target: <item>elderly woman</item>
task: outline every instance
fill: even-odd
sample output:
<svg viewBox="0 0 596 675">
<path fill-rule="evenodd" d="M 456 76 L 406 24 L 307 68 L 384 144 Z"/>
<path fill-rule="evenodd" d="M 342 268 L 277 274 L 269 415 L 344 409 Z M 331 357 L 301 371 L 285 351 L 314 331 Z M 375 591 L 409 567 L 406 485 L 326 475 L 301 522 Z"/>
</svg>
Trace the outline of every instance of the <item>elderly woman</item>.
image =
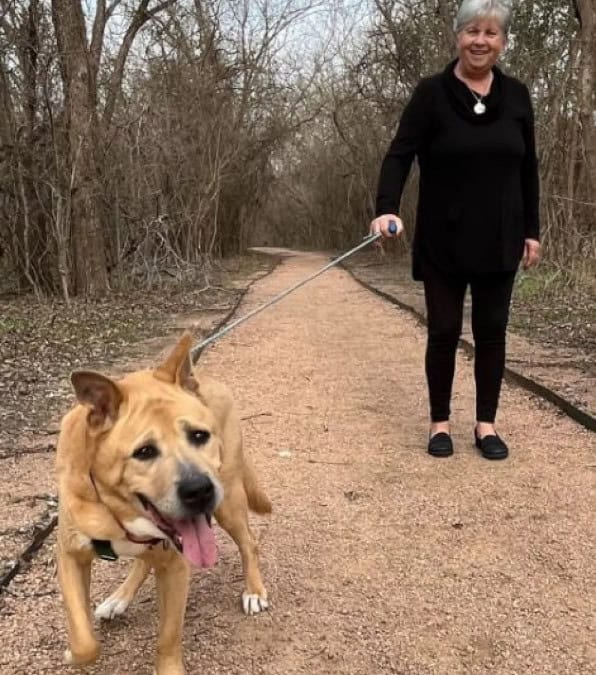
<svg viewBox="0 0 596 675">
<path fill-rule="evenodd" d="M 472 298 L 472 326 L 475 344 L 476 422 L 473 441 L 486 459 L 505 459 L 509 449 L 494 427 L 505 361 L 505 337 L 513 282 L 520 260 L 525 269 L 537 263 L 539 256 L 539 190 L 532 104 L 527 87 L 495 66 L 505 46 L 510 22 L 510 4 L 499 0 L 463 0 L 455 22 L 457 58 L 442 72 L 421 80 L 404 109 L 396 135 L 382 163 L 376 202 L 376 217 L 369 228 L 386 236 L 398 236 L 404 227 L 399 217 L 400 199 L 414 156 L 418 159 L 420 171 L 419 197 L 413 248 L 413 277 L 424 282 L 428 324 L 428 338 L 425 364 L 429 391 L 431 419 L 428 452 L 435 457 L 446 457 L 454 453 L 449 424 L 450 403 L 457 345 L 461 331 L 464 295 L 469 284 Z M 397 223 L 397 235 L 389 234 L 389 222 Z"/>
</svg>

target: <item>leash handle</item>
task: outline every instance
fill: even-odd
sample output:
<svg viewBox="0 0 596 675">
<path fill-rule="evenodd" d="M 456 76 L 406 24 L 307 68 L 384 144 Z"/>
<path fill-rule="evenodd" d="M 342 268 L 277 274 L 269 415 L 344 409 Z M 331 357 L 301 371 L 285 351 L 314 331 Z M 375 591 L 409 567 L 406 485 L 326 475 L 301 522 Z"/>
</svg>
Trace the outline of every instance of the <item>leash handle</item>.
<svg viewBox="0 0 596 675">
<path fill-rule="evenodd" d="M 398 227 L 396 222 L 390 219 L 388 227 L 388 230 L 391 235 L 395 235 L 398 231 Z M 377 240 L 383 236 L 381 232 L 376 232 L 378 233 L 368 235 L 363 238 L 366 241 L 372 242 Z M 352 255 L 349 251 L 347 255 Z"/>
</svg>

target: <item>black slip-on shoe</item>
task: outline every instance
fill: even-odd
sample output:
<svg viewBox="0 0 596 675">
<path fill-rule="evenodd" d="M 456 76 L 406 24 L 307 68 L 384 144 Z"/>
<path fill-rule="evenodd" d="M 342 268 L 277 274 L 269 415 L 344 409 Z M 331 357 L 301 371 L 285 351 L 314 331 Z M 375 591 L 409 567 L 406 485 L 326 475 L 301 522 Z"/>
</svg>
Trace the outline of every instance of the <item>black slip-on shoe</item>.
<svg viewBox="0 0 596 675">
<path fill-rule="evenodd" d="M 454 451 L 453 444 L 451 437 L 447 432 L 438 432 L 429 439 L 428 446 L 428 453 L 435 457 L 447 457 L 452 455 Z"/>
<path fill-rule="evenodd" d="M 496 434 L 492 435 L 487 435 L 482 438 L 479 437 L 476 428 L 474 431 L 475 442 L 476 448 L 478 448 L 484 458 L 491 460 L 501 460 L 507 458 L 509 451 L 507 446 L 503 440 Z"/>
</svg>

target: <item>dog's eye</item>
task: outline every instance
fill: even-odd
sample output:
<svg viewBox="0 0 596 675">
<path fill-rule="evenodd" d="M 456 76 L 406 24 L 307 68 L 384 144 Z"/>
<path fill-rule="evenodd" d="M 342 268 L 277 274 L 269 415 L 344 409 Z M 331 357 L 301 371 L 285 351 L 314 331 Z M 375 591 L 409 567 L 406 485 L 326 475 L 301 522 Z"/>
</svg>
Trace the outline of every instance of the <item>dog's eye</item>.
<svg viewBox="0 0 596 675">
<path fill-rule="evenodd" d="M 201 446 L 207 443 L 210 438 L 210 433 L 207 431 L 195 429 L 192 429 L 187 432 L 189 442 L 196 446 Z"/>
<path fill-rule="evenodd" d="M 158 448 L 152 444 L 148 444 L 137 449 L 133 453 L 133 458 L 143 461 L 148 461 L 154 459 L 159 456 L 160 453 Z"/>
</svg>

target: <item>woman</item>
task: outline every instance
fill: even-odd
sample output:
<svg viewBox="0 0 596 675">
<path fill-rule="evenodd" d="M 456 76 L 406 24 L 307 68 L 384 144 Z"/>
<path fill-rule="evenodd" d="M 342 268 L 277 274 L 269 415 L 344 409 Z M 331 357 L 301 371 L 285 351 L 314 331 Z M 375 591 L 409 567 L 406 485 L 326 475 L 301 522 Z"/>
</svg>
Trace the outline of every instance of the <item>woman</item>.
<svg viewBox="0 0 596 675">
<path fill-rule="evenodd" d="M 456 17 L 457 58 L 442 72 L 419 82 L 402 115 L 398 130 L 381 166 L 374 220 L 370 229 L 387 237 L 399 235 L 404 227 L 398 215 L 401 196 L 414 156 L 418 159 L 420 171 L 419 198 L 413 248 L 413 277 L 424 282 L 428 324 L 428 338 L 425 362 L 431 413 L 428 453 L 439 458 L 453 454 L 449 423 L 451 393 L 457 345 L 461 330 L 465 290 L 469 283 L 472 297 L 472 324 L 475 346 L 476 415 L 475 444 L 486 459 L 505 459 L 508 448 L 494 427 L 505 360 L 505 336 L 513 282 L 520 260 L 526 269 L 538 263 L 540 249 L 538 207 L 539 191 L 532 105 L 527 87 L 494 66 L 505 47 L 510 20 L 510 4 L 497 0 L 464 0 Z M 389 234 L 389 222 L 397 223 L 397 235 Z"/>
</svg>

